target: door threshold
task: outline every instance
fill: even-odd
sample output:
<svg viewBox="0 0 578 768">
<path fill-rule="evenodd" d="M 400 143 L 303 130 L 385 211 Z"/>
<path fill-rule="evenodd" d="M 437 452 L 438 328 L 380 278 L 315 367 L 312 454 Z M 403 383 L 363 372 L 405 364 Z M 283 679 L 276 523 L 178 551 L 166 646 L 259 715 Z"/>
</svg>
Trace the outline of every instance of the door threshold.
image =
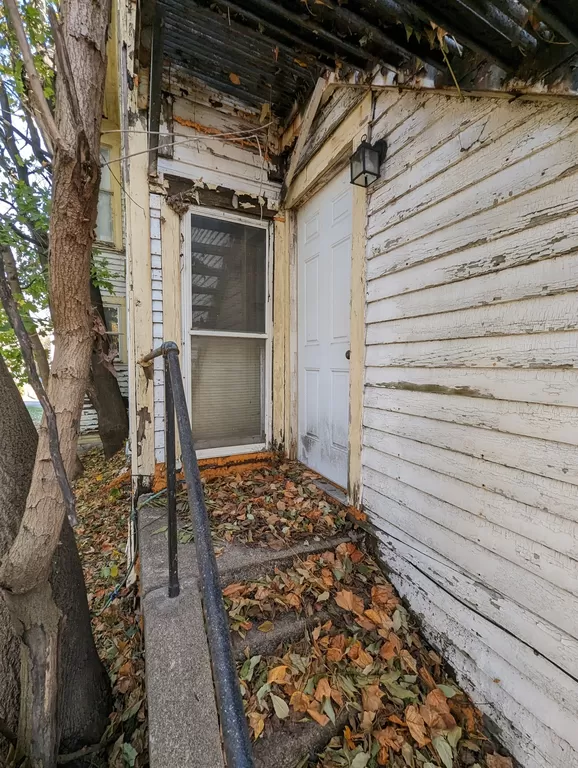
<svg viewBox="0 0 578 768">
<path fill-rule="evenodd" d="M 347 494 L 343 488 L 335 484 L 331 481 L 323 477 L 320 477 L 312 481 L 314 485 L 338 502 L 344 506 L 349 506 L 348 501 Z"/>
</svg>

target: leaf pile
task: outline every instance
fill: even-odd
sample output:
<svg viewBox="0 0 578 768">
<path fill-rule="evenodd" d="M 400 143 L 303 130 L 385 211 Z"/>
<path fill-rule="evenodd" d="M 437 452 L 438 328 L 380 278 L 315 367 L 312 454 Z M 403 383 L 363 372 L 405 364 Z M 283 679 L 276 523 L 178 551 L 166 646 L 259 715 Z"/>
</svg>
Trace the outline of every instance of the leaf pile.
<svg viewBox="0 0 578 768">
<path fill-rule="evenodd" d="M 348 527 L 347 509 L 329 497 L 312 482 L 319 477 L 296 462 L 276 461 L 269 467 L 261 468 L 243 474 L 233 473 L 204 481 L 205 500 L 210 516 L 213 535 L 217 540 L 227 542 L 236 541 L 251 545 L 281 549 L 295 541 L 313 536 L 327 536 L 334 535 Z M 182 512 L 188 512 L 185 490 L 179 493 L 179 506 Z"/>
<path fill-rule="evenodd" d="M 114 706 L 110 723 L 104 738 L 110 745 L 105 763 L 94 761 L 94 765 L 106 765 L 110 768 L 142 768 L 148 765 L 148 744 L 144 679 L 144 660 L 138 599 L 136 585 L 124 586 L 127 568 L 125 550 L 131 506 L 130 478 L 125 466 L 125 456 L 121 453 L 107 462 L 100 450 L 92 450 L 83 457 L 84 472 L 75 484 L 79 524 L 75 530 L 84 572 L 95 640 L 99 654 L 107 668 L 113 688 Z"/>
<path fill-rule="evenodd" d="M 337 549 L 294 562 L 292 567 L 260 581 L 232 584 L 223 591 L 233 630 L 242 633 L 253 627 L 269 632 L 277 619 L 290 611 L 312 618 L 308 636 L 296 643 L 284 643 L 275 657 L 249 656 L 238 669 L 253 740 L 265 737 L 289 722 L 314 721 L 323 726 L 334 723 L 338 734 L 315 762 L 304 761 L 302 767 L 315 765 L 321 768 L 376 768 L 380 766 L 425 768 L 492 767 L 485 754 L 494 749 L 481 731 L 480 714 L 444 671 L 442 659 L 424 643 L 404 606 L 373 560 L 352 543 L 340 545 Z M 508 758 L 503 758 L 505 768 L 512 765 Z"/>
</svg>

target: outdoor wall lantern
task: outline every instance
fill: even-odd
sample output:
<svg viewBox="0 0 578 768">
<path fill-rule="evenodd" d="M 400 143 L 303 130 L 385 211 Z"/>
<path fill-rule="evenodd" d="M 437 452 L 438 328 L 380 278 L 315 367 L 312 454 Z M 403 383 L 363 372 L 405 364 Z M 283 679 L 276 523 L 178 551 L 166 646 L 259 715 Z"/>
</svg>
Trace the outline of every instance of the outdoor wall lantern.
<svg viewBox="0 0 578 768">
<path fill-rule="evenodd" d="M 385 157 L 386 145 L 385 141 L 379 140 L 372 145 L 363 137 L 362 142 L 350 158 L 351 183 L 363 187 L 367 187 L 379 178 L 380 172 L 380 166 Z"/>
</svg>

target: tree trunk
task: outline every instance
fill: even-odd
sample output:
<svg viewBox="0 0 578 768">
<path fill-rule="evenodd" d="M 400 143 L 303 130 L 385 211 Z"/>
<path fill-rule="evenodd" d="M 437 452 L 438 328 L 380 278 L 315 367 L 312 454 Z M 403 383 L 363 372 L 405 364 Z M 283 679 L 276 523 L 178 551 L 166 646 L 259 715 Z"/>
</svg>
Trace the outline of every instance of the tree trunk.
<svg viewBox="0 0 578 768">
<path fill-rule="evenodd" d="M 90 291 L 90 264 L 94 235 L 100 174 L 99 146 L 106 63 L 106 46 L 111 0 L 62 0 L 60 7 L 62 23 L 60 49 L 57 41 L 60 69 L 56 84 L 56 139 L 50 230 L 49 289 L 54 331 L 54 353 L 48 394 L 56 414 L 62 458 L 67 472 L 71 473 L 75 464 L 79 422 L 88 382 L 92 340 Z M 24 705 L 21 709 L 20 738 L 33 768 L 54 768 L 58 749 L 57 700 L 59 636 L 62 622 L 50 581 L 53 555 L 59 540 L 65 516 L 62 494 L 53 467 L 46 427 L 43 420 L 27 503 L 18 533 L 0 568 L 0 581 L 31 669 L 21 693 Z M 11 14 L 18 14 L 16 3 L 10 2 Z M 29 57 L 24 56 L 26 67 L 31 68 Z"/>
<path fill-rule="evenodd" d="M 110 683 L 106 671 L 99 658 L 92 637 L 89 611 L 81 564 L 72 529 L 65 518 L 58 546 L 54 554 L 50 581 L 55 602 L 60 614 L 58 689 L 58 723 L 60 734 L 60 752 L 72 752 L 83 746 L 97 743 L 106 727 L 111 705 Z M 28 412 L 3 360 L 0 355 L 0 434 L 3 449 L 0 455 L 0 560 L 4 555 L 16 536 L 25 505 L 33 468 L 38 436 Z M 17 732 L 20 696 L 20 643 L 14 632 L 7 607 L 0 595 L 0 716 L 13 732 Z M 6 754 L 7 746 L 0 738 L 0 754 Z"/>
<path fill-rule="evenodd" d="M 110 458 L 124 447 L 125 442 L 128 437 L 128 418 L 127 409 L 119 387 L 118 380 L 111 370 L 112 362 L 107 362 L 107 358 L 112 350 L 107 335 L 95 335 L 91 359 L 91 372 L 88 395 L 98 417 L 98 430 L 106 459 Z M 107 331 L 101 293 L 98 285 L 91 281 L 90 289 L 93 315 L 100 320 Z"/>
</svg>

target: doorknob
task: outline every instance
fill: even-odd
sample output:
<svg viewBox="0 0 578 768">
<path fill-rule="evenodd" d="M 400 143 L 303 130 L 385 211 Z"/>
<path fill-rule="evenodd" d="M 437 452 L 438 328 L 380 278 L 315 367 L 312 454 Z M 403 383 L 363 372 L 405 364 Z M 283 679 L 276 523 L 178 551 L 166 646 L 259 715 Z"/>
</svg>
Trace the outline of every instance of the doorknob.
<svg viewBox="0 0 578 768">
<path fill-rule="evenodd" d="M 348 350 L 345 352 L 345 356 L 347 360 L 350 360 L 350 354 L 351 354 L 350 350 Z"/>
</svg>

